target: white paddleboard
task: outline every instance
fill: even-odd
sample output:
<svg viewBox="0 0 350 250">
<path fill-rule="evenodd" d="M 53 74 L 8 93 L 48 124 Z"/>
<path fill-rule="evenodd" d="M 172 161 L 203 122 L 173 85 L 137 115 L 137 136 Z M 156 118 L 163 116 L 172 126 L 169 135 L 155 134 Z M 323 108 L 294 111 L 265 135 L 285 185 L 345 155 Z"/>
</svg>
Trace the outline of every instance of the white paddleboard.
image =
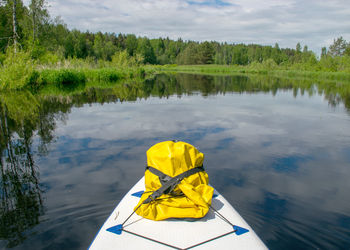
<svg viewBox="0 0 350 250">
<path fill-rule="evenodd" d="M 252 229 L 229 203 L 226 199 L 215 190 L 212 202 L 212 206 L 217 212 L 210 209 L 206 216 L 200 219 L 170 219 L 162 221 L 154 221 L 146 219 L 134 213 L 123 226 L 123 230 L 120 230 L 121 225 L 132 213 L 140 198 L 136 196 L 144 191 L 144 176 L 136 184 L 123 198 L 106 221 L 96 236 L 90 247 L 90 249 L 156 249 L 224 249 L 268 249 Z M 218 213 L 225 217 L 232 225 L 222 219 Z"/>
</svg>

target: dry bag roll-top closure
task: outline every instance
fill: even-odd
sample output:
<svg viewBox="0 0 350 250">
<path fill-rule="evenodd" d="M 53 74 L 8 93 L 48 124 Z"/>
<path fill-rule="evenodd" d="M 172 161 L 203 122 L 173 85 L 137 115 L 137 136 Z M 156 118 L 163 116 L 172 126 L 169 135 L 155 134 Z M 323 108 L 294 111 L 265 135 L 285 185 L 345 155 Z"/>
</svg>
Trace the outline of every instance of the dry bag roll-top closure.
<svg viewBox="0 0 350 250">
<path fill-rule="evenodd" d="M 203 165 L 204 155 L 193 146 L 184 142 L 165 141 L 157 144 L 151 147 L 147 152 L 147 165 L 145 173 L 145 190 L 138 204 L 135 208 L 135 212 L 142 217 L 153 220 L 163 220 L 169 218 L 200 218 L 205 216 L 209 210 L 213 193 L 213 188 L 208 185 L 209 179 L 207 174 L 204 170 Z"/>
</svg>

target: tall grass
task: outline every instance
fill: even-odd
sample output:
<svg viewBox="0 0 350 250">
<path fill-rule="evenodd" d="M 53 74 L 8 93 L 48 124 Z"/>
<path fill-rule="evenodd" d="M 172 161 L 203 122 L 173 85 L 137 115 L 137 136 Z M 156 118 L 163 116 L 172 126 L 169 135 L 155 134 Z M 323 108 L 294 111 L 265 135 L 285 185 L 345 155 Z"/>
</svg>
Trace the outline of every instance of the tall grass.
<svg viewBox="0 0 350 250">
<path fill-rule="evenodd" d="M 240 66 L 236 65 L 232 66 L 224 65 L 186 65 L 158 66 L 155 68 L 157 71 L 180 72 L 188 73 L 205 74 L 223 75 L 224 74 L 257 74 L 291 78 L 294 77 L 308 78 L 322 80 L 335 80 L 350 81 L 350 73 L 346 72 L 332 72 L 316 71 L 298 70 L 286 69 L 270 62 L 263 63 L 253 63 L 247 66 Z"/>
<path fill-rule="evenodd" d="M 83 71 L 87 78 L 89 82 L 115 82 L 120 79 L 125 78 L 126 74 L 126 73 L 121 71 L 114 68 L 104 68 L 100 69 L 83 69 Z"/>
<path fill-rule="evenodd" d="M 84 73 L 78 70 L 72 69 L 45 69 L 40 72 L 39 83 L 44 84 L 62 84 L 81 83 L 85 83 L 86 81 L 86 77 Z"/>
<path fill-rule="evenodd" d="M 140 67 L 136 68 L 120 69 L 113 68 L 109 68 L 93 69 L 89 68 L 73 69 L 44 69 L 38 72 L 39 76 L 37 77 L 36 84 L 42 86 L 40 85 L 53 84 L 63 84 L 63 85 L 83 83 L 114 83 L 122 79 L 144 78 L 146 73 L 144 69 Z M 34 84 L 33 82 L 30 84 Z"/>
<path fill-rule="evenodd" d="M 61 85 L 93 83 L 97 84 L 102 83 L 115 83 L 122 79 L 145 78 L 146 72 L 141 63 L 144 59 L 138 55 L 132 57 L 128 56 L 127 51 L 118 52 L 112 57 L 112 61 L 98 60 L 91 58 L 82 59 L 72 58 L 65 59 L 57 54 L 49 52 L 43 54 L 34 61 L 33 56 L 30 52 L 18 51 L 20 52 L 14 53 L 13 49 L 8 51 L 5 55 L 0 54 L 0 89 L 20 89 L 29 87 L 31 89 L 37 90 L 42 86 L 50 84 Z"/>
</svg>

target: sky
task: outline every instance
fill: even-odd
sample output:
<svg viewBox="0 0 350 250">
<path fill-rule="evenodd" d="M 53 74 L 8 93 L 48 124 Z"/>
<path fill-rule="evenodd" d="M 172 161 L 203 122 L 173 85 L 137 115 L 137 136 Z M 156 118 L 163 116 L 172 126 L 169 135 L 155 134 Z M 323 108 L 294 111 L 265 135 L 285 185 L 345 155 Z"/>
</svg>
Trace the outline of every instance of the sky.
<svg viewBox="0 0 350 250">
<path fill-rule="evenodd" d="M 276 42 L 283 48 L 295 48 L 298 42 L 319 54 L 322 47 L 331 45 L 334 39 L 341 36 L 348 41 L 350 40 L 350 0 L 213 0 L 86 0 L 47 0 L 51 17 L 60 16 L 70 29 L 74 28 L 84 31 L 98 32 L 96 31 L 130 34 L 152 38 L 164 37 L 164 38 L 200 41 L 216 41 L 220 42 L 270 45 L 274 46 Z M 30 0 L 23 1 L 27 4 Z"/>
</svg>

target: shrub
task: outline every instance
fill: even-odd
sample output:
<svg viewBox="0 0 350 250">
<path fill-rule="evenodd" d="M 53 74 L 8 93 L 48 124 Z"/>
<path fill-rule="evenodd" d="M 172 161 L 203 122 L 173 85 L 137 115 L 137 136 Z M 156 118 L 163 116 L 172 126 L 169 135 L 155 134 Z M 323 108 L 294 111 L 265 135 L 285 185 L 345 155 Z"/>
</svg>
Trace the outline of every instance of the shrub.
<svg viewBox="0 0 350 250">
<path fill-rule="evenodd" d="M 41 56 L 38 60 L 39 63 L 45 65 L 52 65 L 50 66 L 56 65 L 63 59 L 61 58 L 60 58 L 58 54 L 50 52 L 47 52 Z"/>
<path fill-rule="evenodd" d="M 137 69 L 137 73 L 138 77 L 143 78 L 141 79 L 145 78 L 146 73 L 144 68 L 140 67 Z"/>
<path fill-rule="evenodd" d="M 88 81 L 95 82 L 115 82 L 119 79 L 123 77 L 122 73 L 113 68 L 104 68 L 100 69 L 85 69 L 85 75 L 87 76 L 88 80 Z"/>
<path fill-rule="evenodd" d="M 138 54 L 137 54 L 134 56 L 129 56 L 127 51 L 125 50 L 123 51 L 119 51 L 115 53 L 112 57 L 112 64 L 117 67 L 124 68 L 129 67 L 133 67 L 141 65 L 144 60 L 144 58 L 142 55 Z"/>
<path fill-rule="evenodd" d="M 104 68 L 106 69 L 102 69 L 98 70 L 98 77 L 100 82 L 113 82 L 117 81 L 120 77 L 120 76 L 116 70 L 112 69 Z"/>
<path fill-rule="evenodd" d="M 119 51 L 115 53 L 112 57 L 112 62 L 115 66 L 120 67 L 127 67 L 129 64 L 129 56 L 126 50 L 124 51 Z"/>
<path fill-rule="evenodd" d="M 269 59 L 263 61 L 262 63 L 262 67 L 265 69 L 272 70 L 277 68 L 277 64 L 276 63 L 273 59 L 269 58 Z"/>
<path fill-rule="evenodd" d="M 6 57 L 4 61 L 3 60 L 3 65 L 0 69 L 0 89 L 21 89 L 27 85 L 35 67 L 34 62 L 31 58 L 30 53 L 22 51 L 18 51 L 15 53 L 13 48 L 9 48 L 6 53 Z"/>
<path fill-rule="evenodd" d="M 39 83 L 39 79 L 40 75 L 38 71 L 34 70 L 30 76 L 28 80 L 28 84 L 31 88 L 33 90 L 37 89 L 39 86 L 40 88 Z"/>
<path fill-rule="evenodd" d="M 41 80 L 40 78 L 41 83 L 46 84 L 66 84 L 81 83 L 85 83 L 86 81 L 86 77 L 84 73 L 77 70 L 69 69 L 61 69 L 57 70 L 47 69 L 41 72 Z"/>
<path fill-rule="evenodd" d="M 6 58 L 6 55 L 2 53 L 0 53 L 0 66 L 1 66 Z"/>
</svg>

